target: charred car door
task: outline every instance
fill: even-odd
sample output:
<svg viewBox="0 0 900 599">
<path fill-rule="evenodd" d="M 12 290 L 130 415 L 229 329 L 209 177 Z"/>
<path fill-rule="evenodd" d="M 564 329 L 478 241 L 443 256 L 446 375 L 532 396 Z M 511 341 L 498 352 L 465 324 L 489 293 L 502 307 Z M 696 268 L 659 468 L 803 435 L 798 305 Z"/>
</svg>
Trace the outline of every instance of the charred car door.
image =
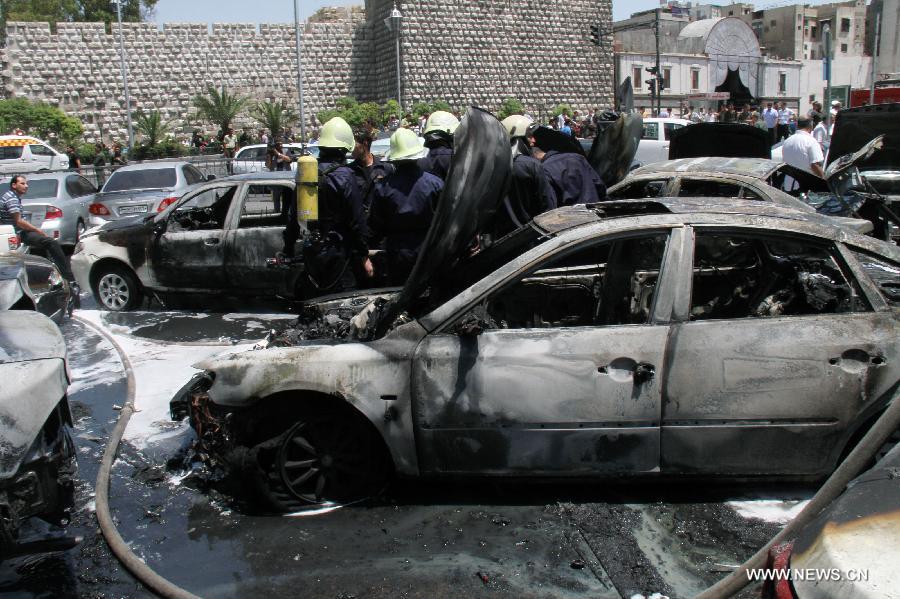
<svg viewBox="0 0 900 599">
<path fill-rule="evenodd" d="M 412 396 L 421 471 L 432 474 L 463 473 L 578 475 L 606 475 L 617 472 L 652 472 L 658 470 L 660 390 L 669 325 L 652 320 L 670 230 L 664 229 L 613 240 L 596 240 L 572 252 L 544 259 L 539 265 L 504 282 L 457 318 L 420 342 L 413 361 Z"/>
<path fill-rule="evenodd" d="M 889 312 L 873 310 L 835 242 L 811 236 L 758 229 L 696 229 L 692 272 L 683 276 L 692 280 L 690 304 L 682 307 L 687 321 L 674 325 L 662 417 L 662 472 L 744 475 L 762 474 L 817 475 L 829 472 L 843 448 L 851 426 L 867 405 L 894 385 L 885 364 L 896 351 L 896 327 Z"/>
<path fill-rule="evenodd" d="M 157 231 L 151 247 L 152 266 L 155 280 L 160 288 L 178 290 L 217 290 L 226 288 L 224 261 L 225 255 L 225 229 L 232 201 L 240 188 L 240 184 L 223 182 L 185 195 Z"/>
<path fill-rule="evenodd" d="M 279 288 L 288 271 L 266 267 L 266 258 L 272 258 L 284 248 L 283 235 L 287 222 L 287 211 L 291 202 L 295 201 L 293 181 L 281 180 L 247 185 L 236 210 L 237 220 L 236 225 L 227 231 L 226 274 L 229 286 L 240 290 L 273 291 Z"/>
</svg>

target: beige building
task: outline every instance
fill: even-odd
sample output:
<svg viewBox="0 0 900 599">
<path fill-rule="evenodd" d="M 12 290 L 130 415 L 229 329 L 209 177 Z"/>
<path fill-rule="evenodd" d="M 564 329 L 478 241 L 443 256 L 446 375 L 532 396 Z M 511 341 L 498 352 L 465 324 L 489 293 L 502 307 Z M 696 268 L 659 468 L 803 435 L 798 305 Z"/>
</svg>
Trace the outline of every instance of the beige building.
<svg viewBox="0 0 900 599">
<path fill-rule="evenodd" d="M 873 0 L 868 8 L 866 36 L 866 49 L 868 54 L 875 55 L 875 27 L 878 15 L 881 15 L 880 24 L 881 28 L 877 64 L 877 77 L 880 79 L 900 77 L 900 0 Z"/>
</svg>

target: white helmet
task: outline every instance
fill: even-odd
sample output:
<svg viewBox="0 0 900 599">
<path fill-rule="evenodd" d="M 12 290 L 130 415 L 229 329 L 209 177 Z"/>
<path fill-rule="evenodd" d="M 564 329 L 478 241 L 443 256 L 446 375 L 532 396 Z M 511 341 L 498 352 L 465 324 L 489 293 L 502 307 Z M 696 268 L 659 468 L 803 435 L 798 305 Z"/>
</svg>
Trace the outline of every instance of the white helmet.
<svg viewBox="0 0 900 599">
<path fill-rule="evenodd" d="M 429 151 L 423 144 L 419 137 L 411 130 L 405 128 L 400 128 L 390 137 L 390 148 L 383 158 L 385 161 L 416 160 L 423 158 L 428 155 Z"/>
<path fill-rule="evenodd" d="M 529 128 L 533 125 L 533 120 L 530 119 L 522 115 L 512 115 L 503 120 L 502 123 L 511 138 L 526 136 Z"/>
<path fill-rule="evenodd" d="M 453 115 L 445 111 L 436 111 L 428 117 L 423 134 L 423 135 L 434 131 L 442 131 L 452 135 L 460 124 L 459 120 Z"/>
<path fill-rule="evenodd" d="M 340 117 L 334 117 L 323 125 L 320 133 L 319 146 L 326 148 L 337 148 L 352 151 L 355 146 L 355 138 L 352 129 L 346 121 Z"/>
</svg>

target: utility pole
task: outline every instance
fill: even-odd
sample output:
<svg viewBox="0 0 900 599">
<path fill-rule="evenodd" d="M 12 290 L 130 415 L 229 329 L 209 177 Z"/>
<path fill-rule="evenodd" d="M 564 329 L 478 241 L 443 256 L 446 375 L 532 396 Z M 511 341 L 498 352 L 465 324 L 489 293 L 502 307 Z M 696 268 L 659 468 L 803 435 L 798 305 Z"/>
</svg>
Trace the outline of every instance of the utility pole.
<svg viewBox="0 0 900 599">
<path fill-rule="evenodd" d="M 307 142 L 305 122 L 303 77 L 304 69 L 301 51 L 302 45 L 299 15 L 299 0 L 294 0 L 295 41 L 295 49 L 298 68 L 297 75 L 297 83 L 299 102 L 300 134 L 301 142 L 305 144 Z M 276 132 L 272 132 L 273 138 Z"/>
<path fill-rule="evenodd" d="M 869 104 L 871 105 L 875 104 L 875 84 L 876 80 L 878 59 L 880 55 L 880 32 L 881 10 L 876 15 L 875 36 L 875 40 L 872 55 L 871 83 Z"/>
<path fill-rule="evenodd" d="M 123 35 L 121 5 L 124 0 L 111 0 L 116 4 L 118 25 L 119 25 L 119 42 L 121 71 L 123 82 L 126 110 L 128 138 L 128 155 L 131 156 L 134 144 L 134 138 L 131 111 L 130 97 L 129 92 Z"/>
<path fill-rule="evenodd" d="M 395 0 L 391 13 L 384 21 L 386 27 L 394 33 L 396 42 L 395 54 L 396 60 L 396 76 L 397 98 L 398 105 L 400 105 L 401 119 L 403 115 L 401 89 L 401 71 L 400 48 L 401 25 L 403 16 L 397 6 Z"/>
<path fill-rule="evenodd" d="M 655 64 L 657 84 L 655 87 L 656 89 L 656 114 L 659 115 L 661 111 L 661 93 L 663 88 L 662 81 L 662 75 L 660 67 L 660 27 L 661 9 L 657 8 L 655 12 L 655 22 L 654 27 L 656 56 L 655 57 Z"/>
<path fill-rule="evenodd" d="M 831 79 L 832 61 L 832 50 L 831 27 L 830 21 L 822 21 L 822 30 L 825 44 L 824 71 L 824 77 L 826 81 L 826 100 L 827 104 L 825 108 L 825 118 L 826 126 L 830 126 L 831 122 L 832 83 Z"/>
</svg>

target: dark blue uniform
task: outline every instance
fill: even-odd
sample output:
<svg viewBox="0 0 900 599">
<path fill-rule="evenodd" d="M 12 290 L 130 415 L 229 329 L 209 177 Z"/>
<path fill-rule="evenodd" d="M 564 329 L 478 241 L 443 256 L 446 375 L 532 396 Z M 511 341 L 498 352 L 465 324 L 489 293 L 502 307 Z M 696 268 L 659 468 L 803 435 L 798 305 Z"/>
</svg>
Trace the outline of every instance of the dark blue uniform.
<svg viewBox="0 0 900 599">
<path fill-rule="evenodd" d="M 430 148 L 428 156 L 420 159 L 419 164 L 421 169 L 438 177 L 443 181 L 445 181 L 450 168 L 450 164 L 453 156 L 453 148 L 445 145 L 437 145 Z"/>
<path fill-rule="evenodd" d="M 420 248 L 430 227 L 436 205 L 444 185 L 441 179 L 423 170 L 413 161 L 395 162 L 396 171 L 384 178 L 376 181 L 373 201 L 369 217 L 369 224 L 374 240 L 384 238 L 391 284 L 402 285 L 413 268 Z"/>
<path fill-rule="evenodd" d="M 546 153 L 542 161 L 542 166 L 555 193 L 558 207 L 602 201 L 606 196 L 606 187 L 599 175 L 582 155 L 575 153 L 562 153 L 551 151 Z"/>
<path fill-rule="evenodd" d="M 382 161 L 379 157 L 374 156 L 372 166 L 366 166 L 358 160 L 354 160 L 349 166 L 353 169 L 363 200 L 364 207 L 367 214 L 369 212 L 374 194 L 375 182 L 393 172 L 394 168 L 392 164 L 387 162 Z"/>
<path fill-rule="evenodd" d="M 531 156 L 523 154 L 519 154 L 514 157 L 513 170 L 513 176 L 507 200 L 498 212 L 498 224 L 496 230 L 496 235 L 501 236 L 512 231 L 531 220 L 537 215 L 557 207 L 555 193 L 542 167 L 541 162 Z"/>
</svg>

